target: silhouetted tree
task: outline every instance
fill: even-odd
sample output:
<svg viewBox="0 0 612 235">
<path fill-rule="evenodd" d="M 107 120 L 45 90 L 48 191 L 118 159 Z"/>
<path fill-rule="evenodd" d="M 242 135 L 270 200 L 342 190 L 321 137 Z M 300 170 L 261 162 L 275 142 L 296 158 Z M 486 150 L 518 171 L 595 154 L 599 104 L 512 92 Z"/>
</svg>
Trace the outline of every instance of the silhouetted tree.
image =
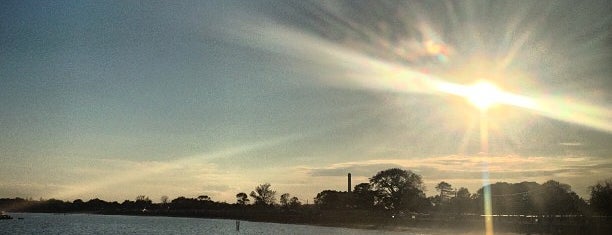
<svg viewBox="0 0 612 235">
<path fill-rule="evenodd" d="M 513 184 L 503 182 L 499 182 L 485 187 L 490 187 L 492 208 L 494 214 L 533 214 L 556 215 L 581 214 L 581 210 L 586 207 L 585 203 L 576 193 L 572 191 L 569 185 L 560 183 L 556 181 L 550 180 L 541 185 L 534 182 L 524 182 Z M 483 187 L 478 190 L 478 201 L 481 206 L 485 198 Z"/>
<path fill-rule="evenodd" d="M 123 209 L 132 210 L 136 209 L 136 206 L 134 201 L 126 200 L 124 200 L 121 204 L 121 206 Z"/>
<path fill-rule="evenodd" d="M 377 203 L 382 204 L 385 208 L 395 210 L 401 210 L 405 209 L 414 210 L 424 201 L 425 197 L 423 191 L 424 188 L 421 176 L 410 171 L 397 168 L 393 168 L 387 170 L 381 171 L 371 178 L 370 181 L 373 189 L 377 191 Z"/>
<path fill-rule="evenodd" d="M 453 195 L 453 190 L 452 185 L 444 181 L 442 181 L 435 187 L 436 189 L 436 190 L 440 192 L 440 202 L 443 203 L 448 202 Z"/>
<path fill-rule="evenodd" d="M 242 205 L 247 205 L 250 200 L 248 198 L 247 194 L 243 192 L 239 192 L 241 193 L 236 194 L 237 204 Z"/>
<path fill-rule="evenodd" d="M 468 189 L 463 187 L 460 187 L 456 192 L 456 196 L 450 199 L 450 210 L 456 214 L 467 213 L 476 212 L 471 210 L 473 202 L 473 200 L 470 193 Z"/>
<path fill-rule="evenodd" d="M 191 209 L 198 208 L 201 204 L 202 203 L 198 200 L 193 198 L 187 198 L 183 196 L 179 196 L 181 197 L 176 198 L 171 201 L 171 208 L 176 209 Z"/>
<path fill-rule="evenodd" d="M 320 208 L 325 209 L 337 209 L 350 207 L 351 202 L 350 198 L 350 194 L 347 192 L 341 192 L 333 190 L 324 190 L 316 195 L 314 199 L 315 204 Z"/>
<path fill-rule="evenodd" d="M 140 209 L 146 208 L 151 206 L 152 204 L 152 200 L 150 200 L 147 196 L 143 195 L 140 195 L 136 197 L 135 206 Z"/>
<path fill-rule="evenodd" d="M 196 198 L 200 201 L 211 201 L 211 198 L 209 196 L 205 195 L 201 195 Z"/>
<path fill-rule="evenodd" d="M 468 189 L 463 187 L 460 187 L 457 191 L 455 197 L 463 199 L 468 199 L 472 196 L 471 195 Z"/>
<path fill-rule="evenodd" d="M 289 200 L 289 204 L 288 206 L 293 209 L 295 209 L 299 207 L 300 205 L 301 207 L 301 203 L 298 198 L 294 196 L 295 197 L 293 197 Z"/>
<path fill-rule="evenodd" d="M 109 207 L 109 203 L 103 200 L 96 198 L 95 198 L 86 202 L 85 205 L 88 210 L 103 210 Z"/>
<path fill-rule="evenodd" d="M 589 187 L 590 191 L 590 195 L 591 197 L 589 201 L 592 209 L 598 214 L 608 216 L 612 216 L 612 179 L 608 179 L 603 182 L 600 182 L 593 186 Z"/>
<path fill-rule="evenodd" d="M 72 207 L 76 210 L 83 210 L 84 208 L 85 203 L 84 202 L 82 199 L 77 199 L 72 202 Z"/>
<path fill-rule="evenodd" d="M 254 200 L 254 204 L 257 205 L 269 206 L 274 205 L 274 204 L 276 200 L 275 196 L 276 192 L 270 189 L 271 185 L 269 183 L 265 183 L 256 187 L 255 191 L 251 191 L 250 195 Z"/>
<path fill-rule="evenodd" d="M 353 191 L 354 199 L 354 203 L 357 208 L 368 209 L 373 207 L 375 202 L 376 192 L 371 189 L 371 185 L 368 183 L 361 183 L 356 185 L 355 186 Z"/>
<path fill-rule="evenodd" d="M 165 195 L 162 195 L 160 199 L 162 204 L 167 204 L 169 199 L 169 197 Z"/>
<path fill-rule="evenodd" d="M 567 184 L 563 184 L 557 181 L 550 180 L 542 184 L 543 192 L 541 195 L 544 196 L 543 200 L 538 200 L 541 204 L 542 208 L 545 213 L 559 215 L 575 214 L 579 214 L 579 211 L 582 206 L 581 204 L 585 202 L 580 199 L 580 198 L 575 192 L 571 191 L 571 186 Z"/>
<path fill-rule="evenodd" d="M 532 197 L 541 191 L 540 185 L 534 182 L 524 182 L 517 184 L 511 184 L 504 182 L 496 182 L 496 183 L 489 185 L 483 187 L 477 191 L 478 209 L 482 214 L 484 210 L 483 205 L 485 198 L 490 196 L 492 207 L 492 213 L 497 214 L 539 214 L 540 212 L 531 206 L 537 198 Z M 489 196 L 484 194 L 485 190 L 483 190 L 488 187 L 491 195 Z M 526 205 L 531 205 L 527 207 Z"/>
<path fill-rule="evenodd" d="M 285 193 L 283 194 L 282 194 L 280 198 L 280 202 L 281 206 L 286 207 L 290 206 L 289 205 L 290 198 L 290 194 L 289 193 Z"/>
</svg>

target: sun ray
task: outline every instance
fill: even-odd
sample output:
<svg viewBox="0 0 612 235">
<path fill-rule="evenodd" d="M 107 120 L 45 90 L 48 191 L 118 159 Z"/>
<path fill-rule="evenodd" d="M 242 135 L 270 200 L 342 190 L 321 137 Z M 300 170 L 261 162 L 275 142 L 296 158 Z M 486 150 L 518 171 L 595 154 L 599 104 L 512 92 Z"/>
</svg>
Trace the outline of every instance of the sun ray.
<svg viewBox="0 0 612 235">
<path fill-rule="evenodd" d="M 465 154 L 470 141 L 472 136 L 472 133 L 476 127 L 477 121 L 476 119 L 472 119 L 468 122 L 466 130 L 463 136 L 462 140 L 458 149 L 458 153 L 461 154 Z"/>
<path fill-rule="evenodd" d="M 173 161 L 165 162 L 159 162 L 159 164 L 153 164 L 151 167 L 145 168 L 132 169 L 121 174 L 106 176 L 98 180 L 90 181 L 81 184 L 69 185 L 64 187 L 65 189 L 50 194 L 50 197 L 60 199 L 65 198 L 69 198 L 89 192 L 95 192 L 101 189 L 117 185 L 123 183 L 130 182 L 181 168 L 188 165 L 204 161 L 208 161 L 219 158 L 224 158 L 247 153 L 261 149 L 271 147 L 304 137 L 304 135 L 296 134 L 267 140 L 248 144 L 244 144 L 218 151 L 184 157 Z"/>
<path fill-rule="evenodd" d="M 312 35 L 289 28 L 268 22 L 251 27 L 243 27 L 247 33 L 254 30 L 267 36 L 260 41 L 244 41 L 258 48 L 280 52 L 288 53 L 292 56 L 301 55 L 311 58 L 318 58 L 317 63 L 324 67 L 327 74 L 322 74 L 328 80 L 321 80 L 333 86 L 352 89 L 359 87 L 364 89 L 379 90 L 391 92 L 439 95 L 449 94 L 467 98 L 471 96 L 471 92 L 475 89 L 473 86 L 454 83 L 433 74 L 421 72 L 409 66 L 373 58 L 367 55 Z M 557 98 L 542 96 L 536 98 L 512 93 L 501 90 L 491 92 L 497 103 L 514 106 L 533 111 L 539 115 L 604 131 L 612 132 L 612 113 L 609 109 L 592 104 L 588 104 L 577 102 L 568 102 Z M 290 44 L 282 42 L 294 42 Z"/>
</svg>

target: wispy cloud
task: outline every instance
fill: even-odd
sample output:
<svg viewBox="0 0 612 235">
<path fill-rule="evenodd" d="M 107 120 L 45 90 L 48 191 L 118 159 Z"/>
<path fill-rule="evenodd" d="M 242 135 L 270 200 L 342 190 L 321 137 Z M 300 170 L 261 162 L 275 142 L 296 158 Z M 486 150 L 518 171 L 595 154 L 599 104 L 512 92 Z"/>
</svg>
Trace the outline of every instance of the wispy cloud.
<svg viewBox="0 0 612 235">
<path fill-rule="evenodd" d="M 450 155 L 425 158 L 395 159 L 377 159 L 353 162 L 336 163 L 329 166 L 317 168 L 303 168 L 313 176 L 321 176 L 346 175 L 347 170 L 353 170 L 355 175 L 370 176 L 372 172 L 376 173 L 377 171 L 393 167 L 398 167 L 410 169 L 419 172 L 426 171 L 449 172 L 481 172 L 486 163 L 488 169 L 494 172 L 523 172 L 526 167 L 519 167 L 529 163 L 531 169 L 536 170 L 548 170 L 550 167 L 543 163 L 546 158 L 540 157 L 523 157 L 515 156 L 493 157 L 471 156 Z M 534 168 L 537 164 L 538 168 Z"/>
<path fill-rule="evenodd" d="M 576 142 L 561 142 L 563 143 L 559 143 L 559 145 L 564 146 L 582 146 L 583 144 L 584 143 Z"/>
<path fill-rule="evenodd" d="M 455 186 L 465 186 L 474 190 L 481 186 L 483 172 L 487 171 L 492 182 L 501 181 L 511 182 L 532 181 L 540 182 L 551 179 L 558 180 L 564 180 L 571 184 L 574 180 L 582 182 L 586 181 L 585 177 L 590 178 L 594 175 L 609 176 L 612 171 L 612 159 L 585 157 L 524 157 L 515 155 L 490 157 L 474 156 L 450 155 L 426 158 L 394 159 L 380 159 L 361 161 L 344 162 L 321 167 L 302 167 L 301 170 L 314 177 L 345 177 L 348 172 L 362 179 L 372 176 L 382 170 L 395 167 L 411 170 L 422 175 L 429 188 L 441 181 L 448 181 L 458 184 Z M 585 185 L 576 185 L 581 189 Z"/>
<path fill-rule="evenodd" d="M 30 197 L 33 195 L 39 195 L 42 197 L 47 191 L 52 191 L 62 190 L 66 188 L 62 185 L 54 184 L 50 183 L 46 184 L 40 183 L 30 183 L 8 182 L 2 182 L 0 185 L 0 194 L 3 197 Z M 33 199 L 39 199 L 38 197 Z"/>
</svg>

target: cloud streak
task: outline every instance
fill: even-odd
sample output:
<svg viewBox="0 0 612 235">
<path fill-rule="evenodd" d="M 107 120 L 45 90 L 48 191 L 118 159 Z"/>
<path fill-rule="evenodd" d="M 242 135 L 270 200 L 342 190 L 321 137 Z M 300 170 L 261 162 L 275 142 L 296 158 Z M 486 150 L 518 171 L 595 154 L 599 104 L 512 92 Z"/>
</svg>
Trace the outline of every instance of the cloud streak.
<svg viewBox="0 0 612 235">
<path fill-rule="evenodd" d="M 299 138 L 303 135 L 293 135 L 281 138 L 272 138 L 266 141 L 262 141 L 243 145 L 214 152 L 191 156 L 182 158 L 172 161 L 138 161 L 107 159 L 98 159 L 95 166 L 75 169 L 80 175 L 92 173 L 95 178 L 74 184 L 66 185 L 61 190 L 56 190 L 49 195 L 54 198 L 71 198 L 79 196 L 87 195 L 91 193 L 98 193 L 103 190 L 119 186 L 138 185 L 135 187 L 146 185 L 171 185 L 175 187 L 175 190 L 167 190 L 181 192 L 194 190 L 188 190 L 177 188 L 177 185 L 190 187 L 194 182 L 204 181 L 208 182 L 218 180 L 227 182 L 231 176 L 225 172 L 220 172 L 216 167 L 216 165 L 208 163 L 210 160 L 229 157 L 250 152 L 284 143 Z M 213 184 L 209 185 L 209 191 L 217 193 L 223 189 L 230 189 L 228 187 Z M 199 191 L 204 192 L 206 188 L 201 188 Z M 102 169 L 100 165 L 108 166 Z M 215 178 L 216 177 L 223 177 L 223 179 Z M 151 191 L 151 187 L 146 191 Z"/>
<path fill-rule="evenodd" d="M 592 179 L 593 175 L 598 175 L 602 177 L 611 176 L 612 168 L 612 160 L 604 158 L 582 157 L 526 157 L 513 155 L 489 157 L 479 156 L 450 155 L 425 158 L 393 159 L 375 159 L 363 161 L 342 162 L 321 167 L 302 167 L 301 169 L 312 177 L 344 177 L 350 172 L 353 176 L 364 178 L 371 177 L 379 171 L 396 167 L 411 170 L 422 175 L 431 189 L 436 182 L 445 181 L 466 184 L 457 186 L 469 186 L 473 191 L 481 186 L 483 170 L 488 168 L 489 176 L 492 182 L 500 181 L 517 182 L 525 181 L 566 180 L 571 184 L 573 180 L 586 181 L 582 178 Z M 581 188 L 585 185 L 579 184 L 577 188 Z"/>
</svg>

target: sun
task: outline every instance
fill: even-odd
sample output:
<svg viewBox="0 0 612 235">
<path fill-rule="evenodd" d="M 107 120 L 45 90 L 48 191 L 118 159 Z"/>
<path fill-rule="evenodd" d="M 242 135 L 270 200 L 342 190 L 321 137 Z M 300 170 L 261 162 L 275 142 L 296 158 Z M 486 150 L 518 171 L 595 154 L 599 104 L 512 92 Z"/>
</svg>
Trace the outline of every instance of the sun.
<svg viewBox="0 0 612 235">
<path fill-rule="evenodd" d="M 484 81 L 480 81 L 475 84 L 471 86 L 467 87 L 467 91 L 464 97 L 471 103 L 481 110 L 486 110 L 492 106 L 499 103 L 503 100 L 503 92 L 491 83 Z"/>
</svg>

